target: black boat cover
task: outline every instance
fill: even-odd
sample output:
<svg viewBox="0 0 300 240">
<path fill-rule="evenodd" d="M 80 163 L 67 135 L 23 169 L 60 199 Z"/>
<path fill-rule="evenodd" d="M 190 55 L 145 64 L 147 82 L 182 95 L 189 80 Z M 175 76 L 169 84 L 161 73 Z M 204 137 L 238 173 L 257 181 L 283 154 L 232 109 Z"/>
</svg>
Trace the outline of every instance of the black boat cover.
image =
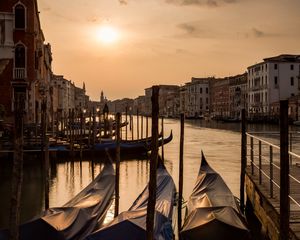
<svg viewBox="0 0 300 240">
<path fill-rule="evenodd" d="M 236 199 L 220 175 L 209 166 L 205 158 L 203 152 L 201 165 L 195 186 L 187 204 L 187 216 L 181 232 L 182 239 L 187 240 L 201 239 L 220 240 L 226 239 L 235 240 L 248 239 L 249 232 L 247 228 Z"/>
<path fill-rule="evenodd" d="M 120 148 L 121 154 L 131 154 L 146 153 L 151 150 L 151 138 L 143 138 L 145 139 L 137 140 L 124 140 L 120 142 Z M 113 141 L 109 141 L 100 143 L 96 143 L 94 147 L 94 150 L 99 152 L 104 151 L 102 152 L 108 151 L 115 152 L 116 146 L 116 141 L 112 140 Z M 172 130 L 168 138 L 163 139 L 161 135 L 158 139 L 158 145 L 161 146 L 162 144 L 166 144 L 170 142 L 173 138 L 173 135 Z"/>
<path fill-rule="evenodd" d="M 97 226 L 103 222 L 107 211 L 112 201 L 112 196 L 114 191 L 115 179 L 114 170 L 112 164 L 106 164 L 100 174 L 85 188 L 71 200 L 61 207 L 55 208 L 51 208 L 44 212 L 41 217 L 35 219 L 20 226 L 20 240 L 57 240 L 70 239 L 75 240 L 83 239 L 94 230 Z M 0 240 L 8 239 L 8 230 L 0 231 Z"/>
<path fill-rule="evenodd" d="M 148 185 L 146 187 L 129 209 L 130 210 L 121 213 L 111 222 L 107 225 L 91 234 L 87 239 L 92 240 L 141 240 L 146 239 L 146 223 L 148 196 Z M 175 185 L 172 178 L 164 167 L 159 167 L 157 174 L 157 189 L 155 213 L 154 234 L 155 240 L 173 240 L 172 220 L 173 208 L 174 203 Z"/>
</svg>

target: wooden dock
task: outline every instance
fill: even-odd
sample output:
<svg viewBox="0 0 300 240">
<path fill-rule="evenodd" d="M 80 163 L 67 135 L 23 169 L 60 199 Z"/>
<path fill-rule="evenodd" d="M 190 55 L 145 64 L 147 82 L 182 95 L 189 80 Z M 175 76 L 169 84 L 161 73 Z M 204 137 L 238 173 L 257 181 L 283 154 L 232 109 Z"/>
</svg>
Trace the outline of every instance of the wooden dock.
<svg viewBox="0 0 300 240">
<path fill-rule="evenodd" d="M 273 185 L 273 197 L 271 197 L 271 188 L 270 181 L 263 173 L 261 176 L 261 185 L 259 178 L 259 173 L 258 169 L 254 169 L 254 174 L 252 174 L 251 166 L 248 166 L 246 170 L 245 183 L 247 198 L 247 205 L 251 204 L 253 209 L 256 216 L 262 224 L 262 231 L 271 239 L 280 239 L 280 195 L 279 188 L 275 184 L 279 185 L 280 179 L 280 174 L 279 169 L 273 170 L 273 181 L 275 182 Z M 285 239 L 300 239 L 300 207 L 292 201 L 290 201 L 290 219 L 289 223 L 290 229 L 289 231 L 290 237 Z M 299 184 L 295 181 L 290 181 L 290 195 L 296 202 L 300 202 L 300 191 Z M 300 176 L 300 167 L 297 165 L 292 165 L 290 168 L 290 175 L 295 176 Z M 269 173 L 270 169 L 269 165 L 262 165 L 262 169 L 265 173 Z"/>
</svg>

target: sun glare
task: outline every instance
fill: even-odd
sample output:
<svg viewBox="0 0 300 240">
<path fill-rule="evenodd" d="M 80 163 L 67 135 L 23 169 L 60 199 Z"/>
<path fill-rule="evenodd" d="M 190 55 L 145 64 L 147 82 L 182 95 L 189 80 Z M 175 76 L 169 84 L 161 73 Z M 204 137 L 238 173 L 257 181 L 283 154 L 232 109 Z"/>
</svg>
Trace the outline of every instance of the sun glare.
<svg viewBox="0 0 300 240">
<path fill-rule="evenodd" d="M 106 44 L 108 44 L 113 43 L 117 41 L 119 37 L 119 35 L 116 29 L 110 26 L 103 26 L 98 30 L 97 34 L 97 38 L 102 42 Z"/>
</svg>

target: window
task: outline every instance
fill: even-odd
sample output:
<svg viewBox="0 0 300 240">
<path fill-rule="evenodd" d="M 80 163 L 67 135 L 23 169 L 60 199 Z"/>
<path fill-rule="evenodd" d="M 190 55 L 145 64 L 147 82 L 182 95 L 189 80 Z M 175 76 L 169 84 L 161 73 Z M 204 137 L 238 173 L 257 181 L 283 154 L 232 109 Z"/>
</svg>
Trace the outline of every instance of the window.
<svg viewBox="0 0 300 240">
<path fill-rule="evenodd" d="M 274 69 L 276 70 L 278 68 L 277 64 L 274 64 Z"/>
<path fill-rule="evenodd" d="M 294 65 L 292 63 L 290 66 L 290 70 L 294 70 Z"/>
<path fill-rule="evenodd" d="M 290 78 L 291 86 L 294 86 L 294 77 L 292 77 Z"/>
<path fill-rule="evenodd" d="M 206 94 L 208 94 L 208 88 L 206 86 Z"/>
<path fill-rule="evenodd" d="M 15 28 L 18 29 L 25 29 L 25 9 L 23 5 L 19 4 L 15 6 Z"/>
<path fill-rule="evenodd" d="M 274 78 L 274 84 L 277 85 L 278 85 L 278 77 L 276 75 Z"/>
<path fill-rule="evenodd" d="M 18 44 L 15 49 L 15 68 L 25 68 L 26 56 L 25 52 L 25 48 L 22 44 Z"/>
<path fill-rule="evenodd" d="M 202 94 L 202 86 L 200 89 L 200 94 Z"/>
</svg>

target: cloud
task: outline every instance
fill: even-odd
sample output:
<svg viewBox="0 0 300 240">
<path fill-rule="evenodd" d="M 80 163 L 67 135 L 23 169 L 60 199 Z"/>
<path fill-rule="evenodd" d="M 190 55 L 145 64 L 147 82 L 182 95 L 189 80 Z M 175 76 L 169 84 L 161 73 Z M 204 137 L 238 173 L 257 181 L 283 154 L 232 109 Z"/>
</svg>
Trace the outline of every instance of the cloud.
<svg viewBox="0 0 300 240">
<path fill-rule="evenodd" d="M 184 6 L 193 6 L 191 5 L 198 6 L 202 6 L 217 7 L 224 4 L 230 4 L 235 3 L 239 0 L 166 0 L 164 1 L 170 4 L 174 4 Z"/>
<path fill-rule="evenodd" d="M 204 28 L 200 22 L 186 22 L 188 23 L 183 23 L 176 26 L 184 33 L 180 35 L 177 37 L 194 38 L 213 38 L 215 37 L 217 33 L 214 33 L 212 29 L 209 29 L 205 27 Z"/>
<path fill-rule="evenodd" d="M 277 33 L 274 33 L 266 32 L 257 28 L 253 27 L 250 31 L 250 33 L 246 33 L 245 37 L 246 35 L 247 39 L 249 37 L 260 38 L 273 37 L 277 37 L 281 35 Z"/>
<path fill-rule="evenodd" d="M 252 28 L 251 31 L 254 37 L 260 38 L 266 36 L 266 35 L 267 34 L 262 31 L 256 28 Z"/>
<path fill-rule="evenodd" d="M 98 17 L 94 16 L 90 16 L 87 18 L 87 22 L 91 22 L 94 23 L 98 21 Z"/>
<path fill-rule="evenodd" d="M 128 1 L 126 0 L 119 0 L 119 3 L 122 5 L 127 5 L 128 3 Z"/>
</svg>

